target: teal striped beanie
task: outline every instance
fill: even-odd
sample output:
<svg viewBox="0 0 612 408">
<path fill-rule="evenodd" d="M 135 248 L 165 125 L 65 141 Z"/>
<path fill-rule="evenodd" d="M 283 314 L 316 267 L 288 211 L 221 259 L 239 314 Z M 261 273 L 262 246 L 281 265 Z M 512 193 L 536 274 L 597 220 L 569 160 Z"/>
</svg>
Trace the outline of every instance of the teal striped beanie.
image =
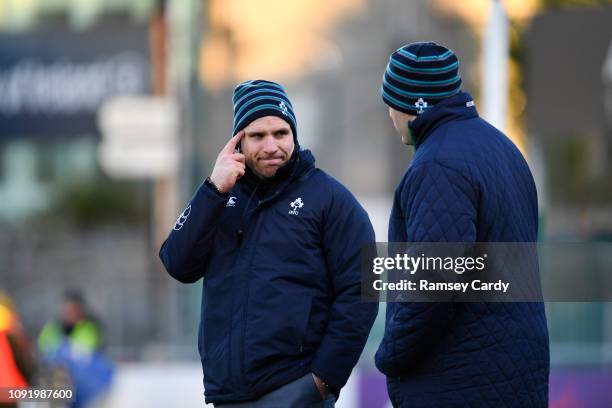
<svg viewBox="0 0 612 408">
<path fill-rule="evenodd" d="M 249 80 L 238 85 L 235 89 L 233 95 L 234 116 L 233 129 L 234 135 L 254 121 L 262 117 L 269 116 L 276 116 L 286 121 L 290 125 L 294 138 L 297 144 L 297 124 L 292 104 L 286 92 L 282 86 L 274 82 L 263 80 Z"/>
<path fill-rule="evenodd" d="M 434 42 L 418 42 L 403 46 L 392 54 L 385 70 L 381 91 L 383 101 L 389 106 L 397 110 L 413 115 L 418 115 L 425 112 L 435 106 L 439 101 L 459 93 L 462 81 L 459 72 L 459 62 L 457 56 L 449 49 Z"/>
</svg>

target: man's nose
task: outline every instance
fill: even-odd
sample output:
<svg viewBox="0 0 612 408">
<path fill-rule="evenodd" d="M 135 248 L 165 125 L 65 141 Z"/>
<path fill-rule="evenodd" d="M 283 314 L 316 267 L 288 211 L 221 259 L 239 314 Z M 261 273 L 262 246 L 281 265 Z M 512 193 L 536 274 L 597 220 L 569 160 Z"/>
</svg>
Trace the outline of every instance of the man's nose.
<svg viewBox="0 0 612 408">
<path fill-rule="evenodd" d="M 263 151 L 266 153 L 272 153 L 276 152 L 278 148 L 277 145 L 276 141 L 273 137 L 269 136 L 265 138 L 264 137 L 263 146 Z"/>
</svg>

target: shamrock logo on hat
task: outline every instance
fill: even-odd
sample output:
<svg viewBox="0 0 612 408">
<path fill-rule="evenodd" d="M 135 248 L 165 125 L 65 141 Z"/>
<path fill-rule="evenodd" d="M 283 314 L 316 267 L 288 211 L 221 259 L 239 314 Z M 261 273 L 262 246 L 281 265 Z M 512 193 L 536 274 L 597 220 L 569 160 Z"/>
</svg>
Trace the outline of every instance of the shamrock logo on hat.
<svg viewBox="0 0 612 408">
<path fill-rule="evenodd" d="M 417 114 L 421 114 L 425 111 L 423 110 L 428 107 L 428 103 L 421 98 L 419 98 L 417 102 L 416 101 L 414 105 L 418 108 Z"/>
<path fill-rule="evenodd" d="M 281 101 L 279 105 L 280 108 L 283 114 L 286 116 L 288 115 L 288 109 L 284 101 Z"/>
</svg>

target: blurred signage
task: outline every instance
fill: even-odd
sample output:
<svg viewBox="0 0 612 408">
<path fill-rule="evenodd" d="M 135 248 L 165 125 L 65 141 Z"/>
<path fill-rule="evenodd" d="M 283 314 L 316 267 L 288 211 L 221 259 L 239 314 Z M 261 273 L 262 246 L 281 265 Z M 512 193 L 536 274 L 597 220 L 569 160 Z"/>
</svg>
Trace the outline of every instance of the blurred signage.
<svg viewBox="0 0 612 408">
<path fill-rule="evenodd" d="M 178 132 L 179 126 L 179 113 L 178 104 L 173 100 L 167 97 L 147 96 L 124 96 L 111 99 L 102 106 L 99 112 L 99 127 L 102 133 L 102 138 L 98 150 L 98 158 L 103 169 L 109 176 L 117 178 L 153 178 L 172 174 L 178 168 L 179 154 Z"/>
<path fill-rule="evenodd" d="M 35 31 L 20 34 L 0 33 L 0 137 L 42 137 L 67 136 L 99 133 L 96 123 L 96 112 L 105 100 L 117 94 L 145 94 L 150 90 L 147 26 L 135 26 L 126 20 L 117 19 L 104 22 L 94 28 L 84 31 L 72 31 L 61 24 Z"/>
</svg>

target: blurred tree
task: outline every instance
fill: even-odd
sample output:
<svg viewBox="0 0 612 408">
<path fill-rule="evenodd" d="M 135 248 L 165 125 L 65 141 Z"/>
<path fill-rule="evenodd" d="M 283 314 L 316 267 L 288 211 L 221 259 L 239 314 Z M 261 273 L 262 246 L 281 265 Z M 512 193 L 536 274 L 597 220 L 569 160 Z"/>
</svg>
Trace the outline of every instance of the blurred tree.
<svg viewBox="0 0 612 408">
<path fill-rule="evenodd" d="M 590 175 L 589 167 L 590 147 L 588 142 L 589 138 L 582 135 L 578 136 L 561 138 L 547 148 L 546 153 L 551 185 L 551 193 L 553 200 L 557 202 L 570 203 L 583 202 L 587 194 L 588 182 Z"/>
<path fill-rule="evenodd" d="M 60 188 L 48 212 L 43 214 L 45 218 L 60 219 L 64 222 L 72 222 L 81 227 L 92 227 L 104 224 L 144 224 L 148 222 L 148 195 L 143 183 L 111 181 L 105 178 L 93 181 L 72 183 Z"/>
<path fill-rule="evenodd" d="M 600 147 L 597 138 L 587 135 L 561 135 L 552 142 L 546 145 L 545 153 L 551 198 L 553 202 L 563 205 L 570 205 L 585 208 L 609 204 L 612 200 L 612 189 L 608 186 L 612 170 L 609 168 L 602 172 L 596 169 L 593 158 Z"/>
</svg>

